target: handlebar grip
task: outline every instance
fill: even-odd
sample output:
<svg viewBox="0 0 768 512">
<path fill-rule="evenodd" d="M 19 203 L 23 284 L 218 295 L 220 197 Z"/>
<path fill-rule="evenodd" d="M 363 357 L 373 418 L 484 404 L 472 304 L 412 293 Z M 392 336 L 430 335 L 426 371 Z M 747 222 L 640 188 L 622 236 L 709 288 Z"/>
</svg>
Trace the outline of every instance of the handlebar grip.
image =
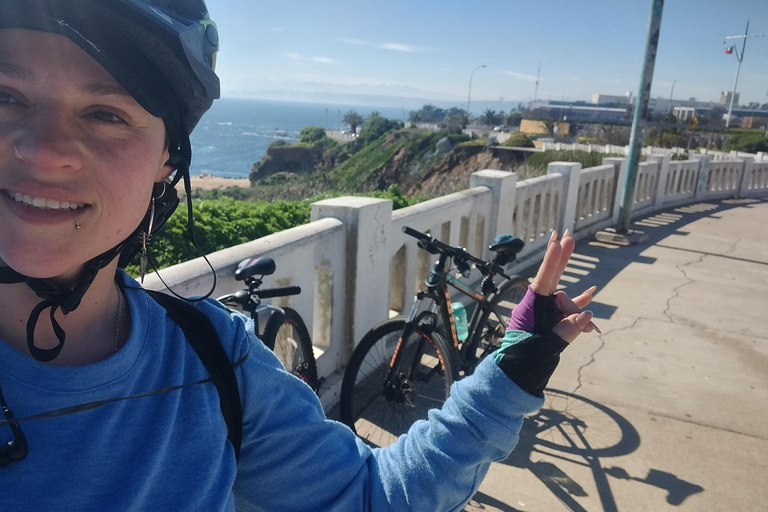
<svg viewBox="0 0 768 512">
<path fill-rule="evenodd" d="M 258 296 L 260 298 L 264 299 L 276 297 L 280 297 L 293 295 L 297 295 L 301 293 L 301 288 L 298 286 L 285 286 L 283 287 L 278 287 L 258 290 L 254 291 L 254 295 Z"/>
<path fill-rule="evenodd" d="M 403 226 L 402 231 L 406 234 L 412 237 L 416 238 L 420 240 L 431 240 L 432 238 L 431 236 L 416 230 L 407 226 Z"/>
</svg>

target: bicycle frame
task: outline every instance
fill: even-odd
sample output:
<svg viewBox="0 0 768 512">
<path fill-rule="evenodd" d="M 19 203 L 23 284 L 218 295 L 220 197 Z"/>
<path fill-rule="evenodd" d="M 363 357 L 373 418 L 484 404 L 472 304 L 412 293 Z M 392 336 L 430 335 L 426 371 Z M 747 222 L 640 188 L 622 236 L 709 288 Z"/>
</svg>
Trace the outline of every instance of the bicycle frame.
<svg viewBox="0 0 768 512">
<path fill-rule="evenodd" d="M 476 350 L 481 338 L 476 336 L 466 340 L 460 345 L 458 338 L 452 304 L 450 286 L 477 303 L 468 323 L 469 333 L 476 333 L 481 319 L 487 310 L 501 318 L 494 309 L 489 299 L 495 291 L 487 296 L 452 275 L 446 271 L 448 257 L 441 253 L 439 258 L 433 267 L 426 281 L 427 289 L 418 292 L 390 363 L 390 371 L 386 381 L 390 383 L 395 374 L 397 357 L 403 342 L 419 325 L 423 329 L 422 337 L 437 326 L 438 317 L 442 319 L 443 325 L 450 326 L 450 331 L 445 334 L 451 337 L 451 344 L 454 348 L 457 362 L 461 364 L 462 369 L 467 370 L 468 355 Z M 433 301 L 428 309 L 419 313 L 420 306 L 425 299 Z M 416 352 L 416 357 L 420 356 L 424 341 L 423 338 Z"/>
</svg>

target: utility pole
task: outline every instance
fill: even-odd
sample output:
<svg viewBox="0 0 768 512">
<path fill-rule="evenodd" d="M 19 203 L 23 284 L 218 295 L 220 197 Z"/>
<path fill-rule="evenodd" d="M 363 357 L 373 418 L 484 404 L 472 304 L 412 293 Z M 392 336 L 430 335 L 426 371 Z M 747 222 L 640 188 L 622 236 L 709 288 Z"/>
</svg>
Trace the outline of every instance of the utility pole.
<svg viewBox="0 0 768 512">
<path fill-rule="evenodd" d="M 742 51 L 739 53 L 735 45 L 731 47 L 736 55 L 737 61 L 738 61 L 736 74 L 733 88 L 731 95 L 725 128 L 728 129 L 732 114 L 732 110 L 736 92 L 739 77 L 740 69 L 744 56 L 747 39 L 750 37 L 765 37 L 765 34 L 751 35 L 748 34 L 749 26 L 749 22 L 748 20 L 744 35 L 731 36 L 725 37 L 724 44 L 731 39 L 743 39 Z"/>
<path fill-rule="evenodd" d="M 663 10 L 664 0 L 651 0 L 651 13 L 649 18 L 643 68 L 641 74 L 641 78 L 634 107 L 630 140 L 630 148 L 627 161 L 626 179 L 623 185 L 622 203 L 620 211 L 620 221 L 617 233 L 628 236 L 632 208 L 634 201 L 641 149 L 643 128 L 647 115 L 648 103 L 652 82 Z"/>
<path fill-rule="evenodd" d="M 531 105 L 531 109 L 534 109 L 533 105 L 534 105 L 537 99 L 538 89 L 539 85 L 540 71 L 540 60 L 538 64 L 538 65 L 536 81 L 535 82 L 535 90 L 533 100 Z"/>
</svg>

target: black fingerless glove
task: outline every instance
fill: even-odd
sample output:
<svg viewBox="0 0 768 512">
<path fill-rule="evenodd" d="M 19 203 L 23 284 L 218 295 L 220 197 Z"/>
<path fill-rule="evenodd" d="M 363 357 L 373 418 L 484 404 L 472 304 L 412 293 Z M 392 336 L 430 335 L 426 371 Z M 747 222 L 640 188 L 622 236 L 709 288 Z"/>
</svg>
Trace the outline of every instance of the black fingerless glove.
<svg viewBox="0 0 768 512">
<path fill-rule="evenodd" d="M 559 354 L 569 345 L 551 330 L 564 316 L 557 306 L 554 295 L 545 296 L 536 294 L 530 286 L 519 306 L 514 309 L 510 319 L 507 332 L 500 348 L 494 356 L 494 360 L 506 375 L 522 389 L 535 396 L 540 397 L 559 361 Z"/>
<path fill-rule="evenodd" d="M 564 340 L 550 330 L 541 334 L 535 334 L 522 341 L 502 347 L 494 357 L 500 369 L 523 390 L 535 396 L 541 396 L 551 376 L 559 362 L 559 354 L 569 345 Z"/>
</svg>

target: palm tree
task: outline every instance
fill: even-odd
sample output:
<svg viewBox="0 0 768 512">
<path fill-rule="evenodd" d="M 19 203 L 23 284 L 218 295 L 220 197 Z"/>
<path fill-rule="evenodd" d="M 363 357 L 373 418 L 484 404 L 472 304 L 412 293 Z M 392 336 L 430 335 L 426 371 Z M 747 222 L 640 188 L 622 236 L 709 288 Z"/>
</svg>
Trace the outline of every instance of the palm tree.
<svg viewBox="0 0 768 512">
<path fill-rule="evenodd" d="M 545 119 L 547 120 L 542 121 L 545 129 L 546 129 L 548 135 L 554 138 L 555 138 L 556 134 L 555 126 L 556 128 L 557 124 L 558 123 L 554 120 L 550 119 Z"/>
<path fill-rule="evenodd" d="M 493 126 L 496 124 L 497 116 L 496 112 L 490 109 L 486 109 L 483 114 L 482 119 L 483 123 L 488 126 Z"/>
<path fill-rule="evenodd" d="M 343 122 L 350 126 L 350 131 L 354 134 L 356 134 L 357 128 L 360 125 L 362 125 L 364 120 L 363 117 L 354 110 L 350 110 L 343 116 Z"/>
</svg>

